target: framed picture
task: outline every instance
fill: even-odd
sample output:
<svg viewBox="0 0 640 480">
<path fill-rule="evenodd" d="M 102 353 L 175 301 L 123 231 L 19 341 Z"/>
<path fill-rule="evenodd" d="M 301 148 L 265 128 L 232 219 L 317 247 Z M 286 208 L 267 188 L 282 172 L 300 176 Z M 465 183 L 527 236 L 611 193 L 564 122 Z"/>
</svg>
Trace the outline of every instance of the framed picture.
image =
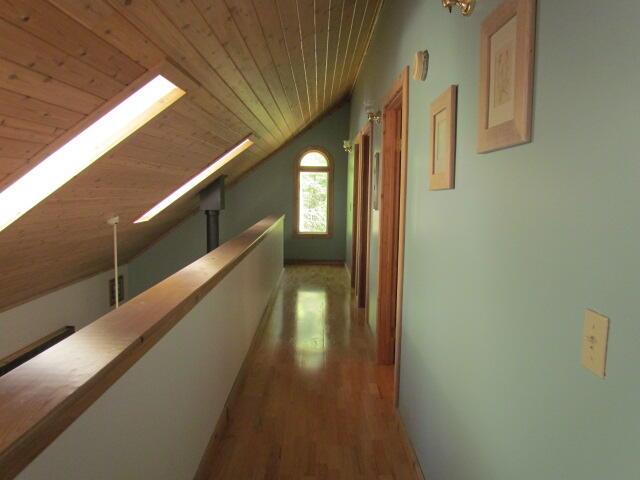
<svg viewBox="0 0 640 480">
<path fill-rule="evenodd" d="M 480 84 L 477 152 L 483 153 L 531 141 L 531 127 L 534 57 L 536 0 L 506 0 L 483 21 L 481 33 Z"/>
<path fill-rule="evenodd" d="M 379 180 L 380 158 L 380 153 L 376 152 L 374 155 L 372 181 L 372 188 L 371 192 L 372 198 L 372 206 L 375 211 L 379 211 Z"/>
<path fill-rule="evenodd" d="M 455 162 L 457 102 L 457 85 L 452 85 L 431 104 L 430 117 L 430 150 L 429 173 L 429 190 L 454 189 Z"/>
</svg>

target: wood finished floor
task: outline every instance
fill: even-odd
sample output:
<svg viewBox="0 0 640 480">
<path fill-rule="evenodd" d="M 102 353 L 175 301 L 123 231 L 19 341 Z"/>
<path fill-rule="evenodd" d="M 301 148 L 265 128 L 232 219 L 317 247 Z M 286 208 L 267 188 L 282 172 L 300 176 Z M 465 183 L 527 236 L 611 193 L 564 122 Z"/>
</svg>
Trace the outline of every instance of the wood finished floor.
<svg viewBox="0 0 640 480">
<path fill-rule="evenodd" d="M 286 268 L 272 311 L 248 361 L 245 379 L 240 386 L 231 410 L 229 422 L 223 432 L 208 465 L 208 478 L 241 480 L 250 479 L 417 479 L 391 403 L 392 370 L 376 367 L 374 360 L 374 340 L 361 315 L 353 311 L 348 278 L 344 268 L 327 266 L 292 266 Z"/>
</svg>

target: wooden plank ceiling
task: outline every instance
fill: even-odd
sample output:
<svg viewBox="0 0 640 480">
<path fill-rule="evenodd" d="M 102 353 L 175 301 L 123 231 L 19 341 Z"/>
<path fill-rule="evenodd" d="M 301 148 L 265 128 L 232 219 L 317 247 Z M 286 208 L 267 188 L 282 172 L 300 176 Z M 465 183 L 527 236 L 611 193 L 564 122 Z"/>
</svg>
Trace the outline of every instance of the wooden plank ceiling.
<svg viewBox="0 0 640 480">
<path fill-rule="evenodd" d="M 117 214 L 122 219 L 119 231 L 121 258 L 126 262 L 197 207 L 196 195 L 188 196 L 146 224 L 135 225 L 131 222 L 249 133 L 256 144 L 220 172 L 235 180 L 348 95 L 355 81 L 381 0 L 0 0 L 0 191 L 40 160 L 37 154 L 150 69 L 169 61 L 194 81 L 184 97 L 0 234 L 0 311 L 35 296 L 109 268 L 112 261 L 112 238 L 105 219 Z"/>
</svg>

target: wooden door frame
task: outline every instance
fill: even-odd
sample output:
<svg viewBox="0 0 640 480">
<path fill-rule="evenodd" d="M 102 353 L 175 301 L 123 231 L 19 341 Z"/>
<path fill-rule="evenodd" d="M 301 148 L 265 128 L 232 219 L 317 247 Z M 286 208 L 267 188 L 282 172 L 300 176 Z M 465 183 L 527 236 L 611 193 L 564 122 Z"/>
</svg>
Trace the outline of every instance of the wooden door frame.
<svg viewBox="0 0 640 480">
<path fill-rule="evenodd" d="M 371 200 L 372 141 L 373 129 L 371 122 L 367 122 L 358 135 L 359 153 L 359 168 L 356 173 L 359 187 L 357 201 L 357 207 L 353 210 L 357 216 L 357 226 L 358 234 L 355 240 L 356 244 L 355 253 L 355 271 L 356 303 L 357 307 L 367 309 L 368 289 L 368 276 L 370 249 Z"/>
<path fill-rule="evenodd" d="M 398 405 L 399 390 L 402 307 L 406 203 L 407 156 L 408 142 L 408 88 L 409 70 L 407 65 L 403 70 L 384 98 L 383 105 L 383 129 L 389 119 L 388 115 L 401 109 L 401 126 L 399 143 L 395 146 L 400 148 L 398 171 L 391 171 L 386 164 L 385 154 L 388 138 L 383 132 L 382 139 L 382 150 L 380 198 L 380 229 L 378 280 L 378 316 L 377 320 L 378 362 L 382 364 L 390 364 L 393 357 L 394 365 L 394 405 Z M 393 265 L 383 265 L 382 261 L 384 249 L 390 247 L 383 244 L 383 214 L 388 216 L 389 212 L 397 217 L 398 226 L 397 239 L 397 263 Z M 385 180 L 390 171 L 399 175 L 398 196 L 385 195 Z M 390 309 L 389 303 L 395 296 L 395 341 L 392 341 L 390 319 L 385 319 L 380 313 Z M 395 285 L 385 286 L 383 275 L 388 273 L 392 268 L 396 271 Z"/>
</svg>

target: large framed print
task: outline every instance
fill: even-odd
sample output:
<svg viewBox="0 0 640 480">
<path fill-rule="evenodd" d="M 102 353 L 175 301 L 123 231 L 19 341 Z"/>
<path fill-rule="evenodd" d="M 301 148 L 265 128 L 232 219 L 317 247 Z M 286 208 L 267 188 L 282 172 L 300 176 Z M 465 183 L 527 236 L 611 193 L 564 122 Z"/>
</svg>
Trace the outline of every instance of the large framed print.
<svg viewBox="0 0 640 480">
<path fill-rule="evenodd" d="M 531 122 L 532 112 L 536 0 L 506 0 L 487 17 L 483 23 L 481 33 L 480 79 L 478 131 L 478 152 L 483 153 L 524 143 L 531 141 Z"/>
</svg>

